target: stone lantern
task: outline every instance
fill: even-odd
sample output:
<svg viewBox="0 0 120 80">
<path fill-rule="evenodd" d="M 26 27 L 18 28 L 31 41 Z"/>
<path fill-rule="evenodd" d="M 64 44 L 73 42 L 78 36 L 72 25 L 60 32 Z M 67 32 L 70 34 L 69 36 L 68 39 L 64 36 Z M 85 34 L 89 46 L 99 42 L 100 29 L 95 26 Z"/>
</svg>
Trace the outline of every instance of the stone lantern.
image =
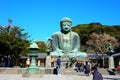
<svg viewBox="0 0 120 80">
<path fill-rule="evenodd" d="M 39 49 L 37 44 L 36 43 L 32 43 L 29 48 L 30 50 L 30 54 L 29 55 L 31 59 L 31 61 L 30 65 L 25 72 L 25 76 L 28 77 L 32 77 L 30 76 L 35 77 L 40 77 L 40 70 L 38 66 L 36 65 L 36 61 L 37 53 L 38 49 Z"/>
</svg>

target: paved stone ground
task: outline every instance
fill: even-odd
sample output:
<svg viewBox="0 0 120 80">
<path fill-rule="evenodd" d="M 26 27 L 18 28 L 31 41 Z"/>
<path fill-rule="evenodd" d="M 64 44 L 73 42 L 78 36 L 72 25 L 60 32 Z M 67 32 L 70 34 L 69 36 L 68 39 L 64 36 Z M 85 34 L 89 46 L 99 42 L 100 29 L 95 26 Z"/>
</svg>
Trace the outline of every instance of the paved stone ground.
<svg viewBox="0 0 120 80">
<path fill-rule="evenodd" d="M 44 75 L 40 78 L 22 78 L 22 75 L 20 74 L 0 74 L 0 80 L 92 80 L 92 77 L 94 76 L 90 75 L 91 76 L 79 75 L 80 74 L 76 75 L 60 75 L 46 74 Z M 118 75 L 103 75 L 104 79 L 105 80 L 120 80 L 120 76 Z"/>
<path fill-rule="evenodd" d="M 3 69 L 5 68 L 2 69 L 0 69 L 1 70 L 0 79 L 1 80 L 92 80 L 93 75 L 92 77 L 92 75 L 88 76 L 84 76 L 86 75 L 82 72 L 83 73 L 79 72 L 76 72 L 72 69 L 62 69 L 61 74 L 61 75 L 46 74 L 42 74 L 44 75 L 40 78 L 28 78 L 22 77 L 22 74 L 18 73 L 19 74 L 15 74 L 16 72 L 17 67 L 16 69 L 15 67 L 15 72 L 13 69 L 12 71 L 14 72 L 10 72 L 12 70 L 10 69 L 9 68 L 9 72 L 3 72 L 5 71 Z M 109 75 L 107 71 L 106 73 L 106 69 L 100 69 L 98 70 L 102 73 L 104 80 L 120 80 L 120 75 Z M 11 73 L 13 74 L 10 74 Z"/>
</svg>

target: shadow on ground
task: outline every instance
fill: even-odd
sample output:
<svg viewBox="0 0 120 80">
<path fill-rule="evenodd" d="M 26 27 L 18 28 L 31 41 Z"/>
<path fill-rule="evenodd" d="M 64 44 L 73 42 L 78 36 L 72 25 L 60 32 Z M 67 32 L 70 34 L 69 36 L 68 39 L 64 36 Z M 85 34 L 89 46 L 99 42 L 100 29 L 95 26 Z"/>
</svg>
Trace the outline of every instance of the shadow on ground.
<svg viewBox="0 0 120 80">
<path fill-rule="evenodd" d="M 120 80 L 120 78 L 103 78 L 103 80 Z"/>
<path fill-rule="evenodd" d="M 110 76 L 111 75 L 116 75 L 113 70 L 107 70 Z"/>
</svg>

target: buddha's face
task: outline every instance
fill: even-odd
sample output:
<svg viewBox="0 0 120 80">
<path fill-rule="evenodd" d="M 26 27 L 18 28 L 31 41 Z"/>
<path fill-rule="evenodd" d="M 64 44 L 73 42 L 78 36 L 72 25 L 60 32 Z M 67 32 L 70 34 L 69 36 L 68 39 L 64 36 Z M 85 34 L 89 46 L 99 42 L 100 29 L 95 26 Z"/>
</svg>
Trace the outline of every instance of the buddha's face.
<svg viewBox="0 0 120 80">
<path fill-rule="evenodd" d="M 62 22 L 62 25 L 61 26 L 63 31 L 68 32 L 71 30 L 72 23 L 70 22 Z"/>
</svg>

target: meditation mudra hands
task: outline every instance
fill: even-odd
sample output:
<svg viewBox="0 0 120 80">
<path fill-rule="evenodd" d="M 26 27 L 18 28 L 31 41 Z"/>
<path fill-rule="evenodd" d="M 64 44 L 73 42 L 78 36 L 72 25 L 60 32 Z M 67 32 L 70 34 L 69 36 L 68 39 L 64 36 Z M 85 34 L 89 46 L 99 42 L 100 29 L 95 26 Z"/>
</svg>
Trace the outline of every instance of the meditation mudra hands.
<svg viewBox="0 0 120 80">
<path fill-rule="evenodd" d="M 66 51 L 68 50 L 55 49 L 57 50 L 53 52 L 64 53 L 72 53 L 70 54 L 75 53 L 79 51 L 77 49 Z"/>
</svg>

